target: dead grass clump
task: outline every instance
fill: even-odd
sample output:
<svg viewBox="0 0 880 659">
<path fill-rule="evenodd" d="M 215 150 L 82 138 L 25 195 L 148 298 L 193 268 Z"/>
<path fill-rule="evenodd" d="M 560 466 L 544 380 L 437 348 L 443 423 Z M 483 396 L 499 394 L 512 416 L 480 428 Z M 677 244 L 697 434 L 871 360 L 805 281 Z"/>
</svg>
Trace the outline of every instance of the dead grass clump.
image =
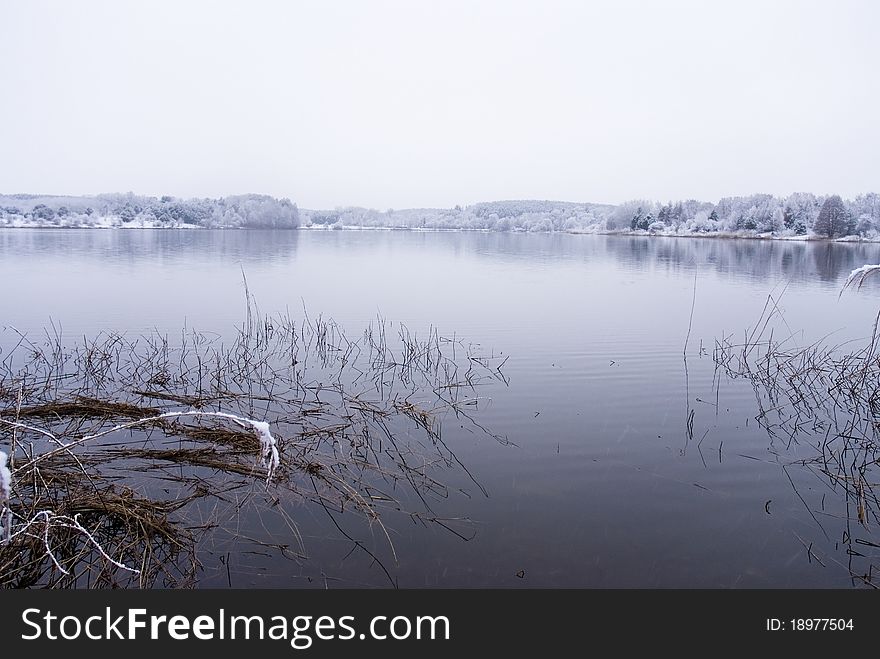
<svg viewBox="0 0 880 659">
<path fill-rule="evenodd" d="M 842 521 L 840 544 L 846 548 L 846 567 L 857 583 L 877 587 L 875 574 L 880 567 L 880 539 L 875 535 L 880 523 L 880 393 L 880 336 L 876 319 L 870 340 L 863 344 L 830 345 L 823 341 L 799 346 L 781 316 L 776 300 L 770 297 L 756 326 L 746 332 L 741 344 L 725 338 L 715 343 L 714 362 L 728 377 L 747 380 L 753 388 L 758 412 L 755 419 L 771 439 L 771 449 L 788 462 L 782 466 L 795 491 L 826 538 L 834 537 L 824 527 L 838 519 Z M 816 475 L 823 484 L 821 500 L 809 505 L 786 470 L 792 463 L 804 467 Z M 841 510 L 831 514 L 828 491 L 839 495 Z M 780 331 L 774 321 L 779 321 L 785 331 Z"/>
<path fill-rule="evenodd" d="M 54 401 L 36 405 L 4 410 L 0 415 L 5 417 L 16 416 L 20 418 L 77 418 L 88 419 L 95 418 L 118 419 L 139 419 L 157 415 L 162 412 L 157 408 L 137 405 L 126 402 L 121 402 L 109 400 L 101 400 L 77 395 L 74 400 L 66 401 Z"/>
<path fill-rule="evenodd" d="M 35 513 L 18 525 L 27 529 L 12 541 L 0 545 L 0 587 L 122 587 L 179 586 L 192 585 L 197 564 L 192 551 L 194 546 L 192 534 L 173 520 L 172 513 L 188 504 L 193 499 L 163 500 L 143 497 L 130 488 L 110 485 L 99 490 L 86 487 L 62 464 L 47 467 L 46 493 L 37 500 L 29 502 Z M 72 525 L 75 520 L 91 537 Z M 111 555 L 118 565 L 104 559 Z"/>
<path fill-rule="evenodd" d="M 308 555 L 307 542 L 300 533 L 294 510 L 326 522 L 326 533 L 345 540 L 392 584 L 396 554 L 387 520 L 435 524 L 465 538 L 453 525 L 467 524 L 466 517 L 453 522 L 434 514 L 433 505 L 452 496 L 437 474 L 463 479 L 453 491 L 467 494 L 466 483 L 485 491 L 440 436 L 443 418 L 500 441 L 476 421 L 483 386 L 507 382 L 502 361 L 431 329 L 425 338 L 380 318 L 359 336 L 350 338 L 336 323 L 319 318 L 261 317 L 248 293 L 248 319 L 231 341 L 187 331 L 175 339 L 158 333 L 133 339 L 108 333 L 67 345 L 57 331 L 36 342 L 16 332 L 0 363 L 0 446 L 9 448 L 12 483 L 8 504 L 0 502 L 5 538 L 0 538 L 0 585 L 9 587 L 194 586 L 204 574 L 224 568 L 231 585 L 230 556 L 248 554 L 302 562 Z"/>
</svg>

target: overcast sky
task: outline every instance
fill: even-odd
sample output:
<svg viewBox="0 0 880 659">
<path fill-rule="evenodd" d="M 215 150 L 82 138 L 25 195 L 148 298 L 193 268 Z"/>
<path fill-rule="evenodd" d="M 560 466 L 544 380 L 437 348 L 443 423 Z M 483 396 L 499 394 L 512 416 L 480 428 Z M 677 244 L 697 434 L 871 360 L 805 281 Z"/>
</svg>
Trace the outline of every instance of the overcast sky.
<svg viewBox="0 0 880 659">
<path fill-rule="evenodd" d="M 445 207 L 487 200 L 527 198 L 617 203 L 632 198 L 717 200 L 721 196 L 755 193 L 836 192 L 845 196 L 880 189 L 880 31 L 880 1 L 566 2 L 541 1 L 343 2 L 18 1 L 0 0 L 0 192 L 79 194 L 119 191 L 191 197 L 256 192 L 288 197 L 306 209 L 358 204 L 374 208 Z"/>
</svg>

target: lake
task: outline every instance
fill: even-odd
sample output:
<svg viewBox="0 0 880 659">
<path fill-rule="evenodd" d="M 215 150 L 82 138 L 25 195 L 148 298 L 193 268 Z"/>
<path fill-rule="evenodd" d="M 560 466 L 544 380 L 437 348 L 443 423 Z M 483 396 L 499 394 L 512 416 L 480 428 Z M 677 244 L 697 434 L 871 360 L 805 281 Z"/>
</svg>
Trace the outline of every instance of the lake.
<svg viewBox="0 0 880 659">
<path fill-rule="evenodd" d="M 880 304 L 880 286 L 839 293 L 851 269 L 880 261 L 880 244 L 541 234 L 369 231 L 272 231 L 0 230 L 0 280 L 4 281 L 2 339 L 6 350 L 19 332 L 38 342 L 53 325 L 68 343 L 103 332 L 180 335 L 184 327 L 229 338 L 246 316 L 243 274 L 262 314 L 330 319 L 353 336 L 381 317 L 424 337 L 435 331 L 503 362 L 502 375 L 479 389 L 473 416 L 485 434 L 447 414 L 442 420 L 443 441 L 465 468 L 440 468 L 449 493 L 431 504 L 431 510 L 460 533 L 400 515 L 387 524 L 397 560 L 382 548 L 385 540 L 373 525 L 352 525 L 347 532 L 382 555 L 382 568 L 305 503 L 285 502 L 301 536 L 302 556 L 280 562 L 271 547 L 243 549 L 234 536 L 202 542 L 201 586 L 328 586 L 626 588 L 817 588 L 861 587 L 879 559 L 873 526 L 856 524 L 839 489 L 810 462 L 810 442 L 781 442 L 755 421 L 760 409 L 750 382 L 726 376 L 713 359 L 717 341 L 741 342 L 773 294 L 782 313 L 773 324 L 799 346 L 820 340 L 861 346 L 869 339 Z M 264 545 L 290 532 L 270 521 L 261 524 Z"/>
</svg>

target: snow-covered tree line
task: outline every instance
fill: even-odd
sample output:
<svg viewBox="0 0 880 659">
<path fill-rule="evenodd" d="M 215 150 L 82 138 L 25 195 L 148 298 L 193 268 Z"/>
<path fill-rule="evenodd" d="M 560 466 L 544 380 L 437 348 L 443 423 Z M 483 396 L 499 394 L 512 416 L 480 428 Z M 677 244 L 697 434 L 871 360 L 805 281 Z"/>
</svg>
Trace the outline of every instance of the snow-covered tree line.
<svg viewBox="0 0 880 659">
<path fill-rule="evenodd" d="M 145 197 L 130 193 L 79 197 L 54 197 L 27 195 L 0 196 L 0 226 L 242 227 L 275 228 L 384 228 L 543 232 L 629 232 L 668 235 L 754 235 L 880 238 L 880 194 L 863 194 L 851 199 L 798 192 L 781 198 L 767 194 L 724 198 L 715 203 L 691 200 L 662 202 L 635 200 L 616 205 L 543 201 L 496 201 L 444 209 L 377 210 L 353 207 L 330 210 L 300 210 L 289 200 L 260 195 L 244 195 L 213 199 L 189 199 Z"/>
<path fill-rule="evenodd" d="M 852 200 L 843 200 L 838 196 L 821 196 L 808 193 L 795 193 L 784 198 L 765 194 L 723 198 L 716 204 L 691 200 L 664 203 L 646 200 L 633 200 L 616 206 L 543 201 L 507 201 L 483 203 L 449 209 L 423 209 L 378 211 L 360 208 L 341 208 L 331 211 L 303 211 L 304 226 L 341 229 L 353 227 L 370 228 L 390 227 L 394 228 L 457 229 L 500 231 L 632 232 L 674 235 L 707 234 L 773 235 L 784 236 L 812 235 L 833 238 L 852 235 L 868 238 L 880 238 L 880 195 L 873 193 L 861 195 Z"/>
<path fill-rule="evenodd" d="M 457 206 L 450 209 L 412 209 L 379 211 L 355 207 L 340 208 L 330 211 L 302 211 L 304 225 L 337 229 L 357 227 L 365 228 L 448 229 L 499 231 L 574 231 L 597 224 L 612 207 L 594 204 L 540 201 L 500 201 L 480 203 L 465 207 Z"/>
<path fill-rule="evenodd" d="M 160 198 L 128 194 L 104 194 L 91 197 L 55 197 L 31 195 L 14 195 L 0 196 L 0 226 L 93 227 L 150 227 L 261 228 L 296 228 L 300 225 L 299 210 L 289 199 L 277 199 L 264 195 L 242 195 L 211 199 L 182 199 L 166 196 Z"/>
<path fill-rule="evenodd" d="M 854 199 L 844 201 L 837 195 L 819 196 L 808 193 L 795 193 L 786 197 L 777 197 L 765 194 L 723 198 L 716 204 L 691 201 L 661 204 L 635 201 L 619 205 L 608 218 L 606 225 L 607 229 L 625 229 L 667 233 L 697 234 L 702 233 L 743 233 L 789 235 L 812 235 L 829 238 L 842 237 L 851 235 L 874 238 L 880 236 L 880 197 L 875 193 L 860 195 Z"/>
</svg>

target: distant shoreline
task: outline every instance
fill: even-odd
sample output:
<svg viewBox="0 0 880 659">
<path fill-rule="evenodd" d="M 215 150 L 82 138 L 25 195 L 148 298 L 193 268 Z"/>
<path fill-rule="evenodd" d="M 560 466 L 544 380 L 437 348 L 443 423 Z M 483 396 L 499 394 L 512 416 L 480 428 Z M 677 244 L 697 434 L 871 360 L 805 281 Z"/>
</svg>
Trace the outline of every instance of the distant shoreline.
<svg viewBox="0 0 880 659">
<path fill-rule="evenodd" d="M 213 228 L 349 230 L 472 231 L 629 235 L 798 240 L 823 238 L 880 242 L 880 195 L 870 192 L 845 201 L 837 195 L 824 196 L 800 191 L 782 198 L 767 194 L 721 198 L 717 203 L 689 200 L 661 203 L 649 200 L 633 200 L 616 205 L 528 199 L 490 201 L 449 208 L 412 208 L 379 210 L 352 206 L 324 210 L 299 208 L 295 202 L 256 193 L 208 199 L 183 199 L 171 196 L 153 197 L 126 192 L 77 197 L 42 195 L 0 195 L 0 227 L 93 228 Z"/>
<path fill-rule="evenodd" d="M 159 231 L 163 232 L 184 230 L 203 231 L 294 231 L 317 232 L 398 232 L 421 233 L 472 233 L 508 235 L 532 235 L 613 236 L 659 238 L 688 238 L 722 240 L 746 240 L 790 242 L 875 244 L 880 243 L 880 238 L 869 238 L 857 236 L 847 236 L 832 238 L 813 235 L 776 235 L 764 233 L 734 232 L 666 233 L 641 230 L 612 230 L 580 231 L 576 230 L 530 231 L 515 229 L 507 231 L 476 228 L 452 228 L 376 226 L 331 226 L 313 225 L 275 228 L 267 227 L 207 227 L 189 224 L 174 226 L 146 226 L 134 223 L 115 226 L 108 225 L 80 226 L 60 226 L 48 224 L 29 223 L 10 226 L 0 226 L 0 230 L 11 230 L 82 231 L 86 230 Z"/>
<path fill-rule="evenodd" d="M 259 194 L 246 194 L 223 197 L 184 199 L 166 195 L 159 197 L 139 195 L 129 192 L 77 197 L 21 194 L 0 196 L 0 227 L 25 228 L 260 228 L 332 230 L 397 230 L 553 233 L 804 240 L 825 238 L 873 242 L 880 241 L 880 194 L 868 193 L 846 200 L 837 195 L 819 195 L 803 192 L 781 197 L 765 194 L 723 198 L 714 203 L 695 200 L 669 201 L 633 200 L 616 205 L 527 199 L 483 202 L 449 208 L 415 208 L 379 210 L 353 206 L 322 210 L 300 208 L 291 199 Z"/>
</svg>

